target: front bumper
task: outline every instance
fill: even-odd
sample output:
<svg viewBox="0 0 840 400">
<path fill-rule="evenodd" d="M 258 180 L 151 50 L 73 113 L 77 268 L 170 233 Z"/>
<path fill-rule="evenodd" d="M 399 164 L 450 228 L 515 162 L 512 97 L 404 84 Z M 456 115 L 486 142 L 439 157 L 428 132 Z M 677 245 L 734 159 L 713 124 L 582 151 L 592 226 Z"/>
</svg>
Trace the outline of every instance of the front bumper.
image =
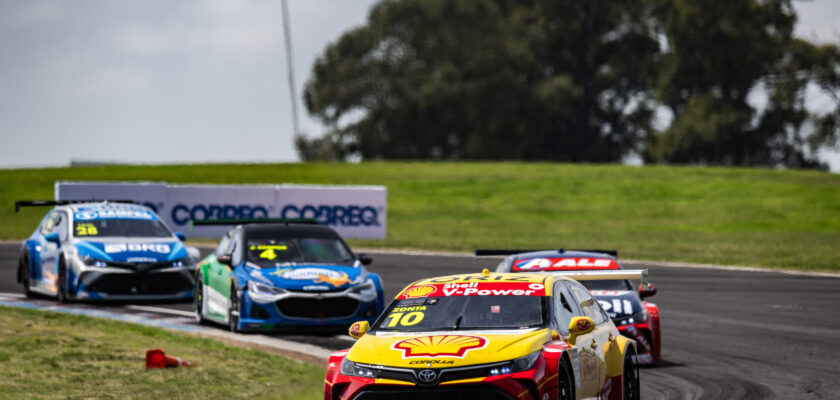
<svg viewBox="0 0 840 400">
<path fill-rule="evenodd" d="M 190 270 L 191 266 L 162 268 L 148 271 L 137 271 L 128 269 L 109 267 L 92 267 L 78 264 L 74 268 L 68 271 L 68 295 L 74 299 L 92 300 L 130 301 L 139 300 L 187 300 L 192 299 L 194 286 L 194 278 Z"/>
<path fill-rule="evenodd" d="M 289 292 L 285 295 L 269 299 L 261 299 L 259 303 L 249 295 L 247 290 L 243 292 L 242 301 L 239 312 L 239 329 L 245 331 L 280 331 L 300 328 L 321 329 L 332 331 L 344 330 L 352 323 L 362 320 L 372 323 L 382 311 L 384 300 L 380 295 L 375 295 L 372 299 L 349 295 L 349 289 L 344 291 L 322 293 Z"/>
<path fill-rule="evenodd" d="M 463 369 L 479 369 L 492 367 L 482 366 L 442 369 L 431 368 L 441 375 L 441 381 L 432 385 L 423 385 L 408 377 L 412 369 L 402 368 L 384 368 L 393 370 L 376 378 L 366 378 L 342 375 L 338 370 L 340 361 L 331 361 L 328 366 L 324 400 L 347 399 L 359 400 L 402 399 L 447 399 L 527 400 L 556 399 L 556 376 L 549 376 L 545 360 L 541 357 L 531 370 L 492 376 L 465 377 L 471 374 Z M 448 379 L 446 370 L 460 370 L 449 374 Z M 397 379 L 400 373 L 406 377 Z"/>
</svg>

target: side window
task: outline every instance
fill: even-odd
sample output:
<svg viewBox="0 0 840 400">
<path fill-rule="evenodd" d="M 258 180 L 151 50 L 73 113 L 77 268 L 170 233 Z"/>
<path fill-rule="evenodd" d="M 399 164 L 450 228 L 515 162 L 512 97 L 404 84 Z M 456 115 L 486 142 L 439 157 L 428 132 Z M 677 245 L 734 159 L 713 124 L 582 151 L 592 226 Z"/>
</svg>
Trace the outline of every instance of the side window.
<svg viewBox="0 0 840 400">
<path fill-rule="evenodd" d="M 53 223 L 53 231 L 58 232 L 60 240 L 63 242 L 66 241 L 68 233 L 68 220 L 65 216 L 63 212 L 58 212 Z"/>
<path fill-rule="evenodd" d="M 238 247 L 238 243 L 241 242 L 242 236 L 242 230 L 234 230 L 231 238 L 230 243 L 226 252 L 232 255 L 232 260 L 231 264 L 234 266 L 237 266 L 241 264 L 243 260 L 242 253 Z"/>
<path fill-rule="evenodd" d="M 60 214 L 56 211 L 53 211 L 46 219 L 41 227 L 40 232 L 43 236 L 53 231 L 55 224 L 56 217 Z"/>
<path fill-rule="evenodd" d="M 509 256 L 504 259 L 497 265 L 495 273 L 496 272 L 509 272 L 509 266 L 513 258 Z"/>
<path fill-rule="evenodd" d="M 226 254 L 226 251 L 230 243 L 230 239 L 233 231 L 229 231 L 220 241 L 220 242 L 215 251 L 215 254 L 217 257 Z"/>
<path fill-rule="evenodd" d="M 601 308 L 599 303 L 596 300 L 583 286 L 577 285 L 573 285 L 571 288 L 573 295 L 577 298 L 584 315 L 592 319 L 596 325 L 606 322 L 608 318 Z"/>
<path fill-rule="evenodd" d="M 573 317 L 580 314 L 580 311 L 576 311 L 574 300 L 570 295 L 567 287 L 561 282 L 556 282 L 554 288 L 553 303 L 554 313 L 554 317 L 555 323 L 559 332 L 564 335 L 568 335 L 568 327 Z"/>
</svg>

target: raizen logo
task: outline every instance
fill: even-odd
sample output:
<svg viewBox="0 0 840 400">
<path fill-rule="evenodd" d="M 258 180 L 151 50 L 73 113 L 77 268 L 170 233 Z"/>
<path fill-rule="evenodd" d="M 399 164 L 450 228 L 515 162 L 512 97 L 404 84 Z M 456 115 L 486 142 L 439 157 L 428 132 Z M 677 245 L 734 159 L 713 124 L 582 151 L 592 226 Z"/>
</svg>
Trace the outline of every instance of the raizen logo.
<svg viewBox="0 0 840 400">
<path fill-rule="evenodd" d="M 311 218 L 316 219 L 323 224 L 335 226 L 379 226 L 379 214 L 376 208 L 371 206 L 351 205 L 296 205 L 290 204 L 282 208 L 281 214 L 281 218 Z"/>
</svg>

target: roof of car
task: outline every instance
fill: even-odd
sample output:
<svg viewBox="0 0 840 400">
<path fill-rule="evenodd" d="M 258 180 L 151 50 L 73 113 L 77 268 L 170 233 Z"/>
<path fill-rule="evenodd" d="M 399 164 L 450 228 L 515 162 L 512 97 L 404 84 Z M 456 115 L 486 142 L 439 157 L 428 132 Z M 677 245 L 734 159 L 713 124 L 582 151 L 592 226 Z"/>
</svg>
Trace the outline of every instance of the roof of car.
<svg viewBox="0 0 840 400">
<path fill-rule="evenodd" d="M 121 203 L 99 202 L 92 202 L 88 203 L 77 203 L 64 205 L 59 207 L 65 207 L 75 212 L 80 210 L 107 209 L 136 210 L 147 211 L 151 209 L 141 204 Z"/>
<path fill-rule="evenodd" d="M 544 250 L 540 251 L 536 251 L 515 254 L 511 256 L 517 260 L 521 259 L 538 258 L 581 258 L 585 257 L 590 258 L 608 258 L 615 259 L 615 257 L 605 253 L 592 252 L 576 250 Z"/>
<path fill-rule="evenodd" d="M 244 224 L 242 227 L 246 237 L 251 238 L 276 238 L 299 237 L 332 238 L 341 238 L 331 227 L 320 225 L 285 223 L 262 223 L 260 224 Z"/>
<path fill-rule="evenodd" d="M 512 281 L 534 283 L 543 283 L 547 280 L 556 278 L 565 279 L 568 278 L 554 276 L 543 274 L 519 273 L 474 273 L 470 274 L 463 274 L 444 276 L 423 279 L 411 284 L 413 285 L 451 283 L 485 282 L 502 281 L 508 280 Z"/>
</svg>

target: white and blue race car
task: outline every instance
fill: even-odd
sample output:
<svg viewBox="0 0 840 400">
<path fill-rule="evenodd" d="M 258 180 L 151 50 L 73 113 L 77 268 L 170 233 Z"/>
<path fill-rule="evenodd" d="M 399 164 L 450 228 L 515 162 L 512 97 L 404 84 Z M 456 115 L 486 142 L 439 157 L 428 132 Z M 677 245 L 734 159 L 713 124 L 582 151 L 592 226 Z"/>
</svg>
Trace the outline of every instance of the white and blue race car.
<svg viewBox="0 0 840 400">
<path fill-rule="evenodd" d="M 48 212 L 31 236 L 22 243 L 17 278 L 27 296 L 36 293 L 55 297 L 61 302 L 72 300 L 188 300 L 192 298 L 196 255 L 183 244 L 184 234 L 172 232 L 151 209 L 140 205 L 114 202 L 37 201 L 33 202 L 16 202 L 16 210 L 22 206 L 57 206 Z"/>
</svg>

